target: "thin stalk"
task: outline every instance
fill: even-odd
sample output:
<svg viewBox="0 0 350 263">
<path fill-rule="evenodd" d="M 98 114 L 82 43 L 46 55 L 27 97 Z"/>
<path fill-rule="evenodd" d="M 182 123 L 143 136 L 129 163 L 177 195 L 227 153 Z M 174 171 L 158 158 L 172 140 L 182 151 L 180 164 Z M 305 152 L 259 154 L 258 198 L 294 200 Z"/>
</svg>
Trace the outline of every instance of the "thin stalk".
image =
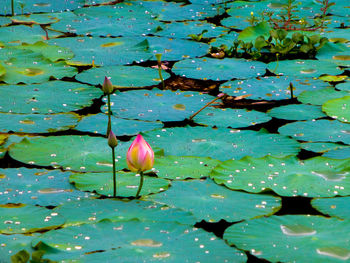
<svg viewBox="0 0 350 263">
<path fill-rule="evenodd" d="M 14 16 L 14 0 L 11 0 L 11 8 L 12 16 Z"/>
<path fill-rule="evenodd" d="M 161 65 L 161 61 L 158 61 L 158 68 L 159 76 L 161 80 L 163 89 L 165 89 L 165 85 L 164 80 L 162 76 L 162 71 L 161 73 L 162 70 Z"/>
<path fill-rule="evenodd" d="M 213 103 L 217 100 L 223 97 L 224 95 L 223 96 L 219 96 L 211 101 L 209 102 L 196 112 L 189 117 L 189 120 L 191 120 L 198 114 L 207 107 Z"/>
<path fill-rule="evenodd" d="M 115 159 L 115 149 L 113 146 L 112 151 L 112 156 L 113 172 L 113 197 L 116 198 L 116 187 L 117 189 L 116 182 L 116 174 Z"/>
<path fill-rule="evenodd" d="M 107 134 L 107 138 L 111 130 L 111 113 L 110 98 L 110 94 L 107 94 L 108 104 L 107 102 L 108 106 L 108 119 Z"/>
<path fill-rule="evenodd" d="M 273 71 L 274 75 L 276 71 L 277 71 L 279 59 L 278 60 L 279 56 L 279 53 L 276 53 L 276 66 L 274 70 Z"/>
<path fill-rule="evenodd" d="M 289 86 L 291 93 L 291 99 L 292 101 L 294 97 L 293 92 L 294 87 L 291 81 Z"/>
<path fill-rule="evenodd" d="M 142 171 L 140 173 L 140 182 L 139 187 L 136 194 L 136 199 L 140 198 L 139 197 L 139 195 L 143 186 L 144 179 L 144 175 Z"/>
</svg>

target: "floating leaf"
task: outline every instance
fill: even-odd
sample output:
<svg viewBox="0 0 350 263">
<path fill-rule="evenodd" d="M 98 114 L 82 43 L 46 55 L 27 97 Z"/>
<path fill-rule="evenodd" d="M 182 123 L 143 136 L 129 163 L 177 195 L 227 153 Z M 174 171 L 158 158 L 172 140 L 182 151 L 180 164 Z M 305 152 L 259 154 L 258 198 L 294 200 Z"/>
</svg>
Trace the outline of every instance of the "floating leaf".
<svg viewBox="0 0 350 263">
<path fill-rule="evenodd" d="M 0 261 L 3 262 L 11 262 L 11 256 L 15 255 L 17 253 L 22 250 L 27 250 L 30 254 L 35 251 L 32 247 L 31 243 L 34 238 L 38 236 L 37 234 L 33 235 L 29 235 L 15 234 L 7 235 L 1 234 L 0 237 L 0 244 L 2 244 L 0 247 Z"/>
<path fill-rule="evenodd" d="M 268 111 L 268 114 L 272 117 L 281 119 L 292 120 L 310 120 L 325 117 L 327 116 L 322 112 L 321 107 L 312 105 L 298 104 L 289 104 L 291 105 L 279 106 L 281 107 L 276 107 Z"/>
<path fill-rule="evenodd" d="M 71 175 L 69 180 L 81 191 L 94 191 L 98 193 L 103 195 L 110 196 L 113 194 L 113 182 L 112 173 L 111 172 L 107 173 L 86 173 L 80 174 L 76 173 Z M 117 196 L 126 197 L 134 197 L 138 189 L 140 181 L 140 174 L 130 173 L 118 172 L 116 181 L 117 185 Z M 140 195 L 147 195 L 152 193 L 156 193 L 167 189 L 170 183 L 170 181 L 160 178 L 152 177 L 148 176 L 144 176 L 144 181 L 142 191 L 141 189 Z"/>
<path fill-rule="evenodd" d="M 299 98 L 299 94 L 305 91 L 309 91 L 312 93 L 323 87 L 327 87 L 328 84 L 320 80 L 315 80 L 311 78 L 301 78 L 296 79 L 292 77 L 284 76 L 279 76 L 275 77 L 271 77 L 255 78 L 244 80 L 236 80 L 223 83 L 219 86 L 220 91 L 226 93 L 231 96 L 240 96 L 250 94 L 249 99 L 258 100 L 277 100 L 290 99 L 291 97 L 290 83 L 292 82 L 293 88 L 293 96 Z"/>
<path fill-rule="evenodd" d="M 239 159 L 245 156 L 251 156 L 260 157 L 268 155 L 283 157 L 284 156 L 297 154 L 299 150 L 299 144 L 295 141 L 283 136 L 276 134 L 272 134 L 247 130 L 233 130 L 222 128 L 215 129 L 204 127 L 181 127 L 177 128 L 170 128 L 145 132 L 144 137 L 150 144 L 164 149 L 165 155 L 209 157 L 223 161 L 230 159 Z"/>
<path fill-rule="evenodd" d="M 319 120 L 315 121 L 296 122 L 290 123 L 283 126 L 278 129 L 279 133 L 293 137 L 299 140 L 305 141 L 318 142 L 342 142 L 346 144 L 350 144 L 350 124 L 342 123 L 338 121 L 324 120 Z"/>
<path fill-rule="evenodd" d="M 163 156 L 165 157 L 156 158 L 153 170 L 157 175 L 159 177 L 169 179 L 174 179 L 178 180 L 190 178 L 197 179 L 209 176 L 210 171 L 218 164 L 221 163 L 217 160 L 206 157 L 182 156 Z"/>
<path fill-rule="evenodd" d="M 138 88 L 148 86 L 158 85 L 162 81 L 159 77 L 158 69 L 148 68 L 136 66 L 113 66 L 106 68 L 103 67 L 99 68 L 93 68 L 89 70 L 84 71 L 76 76 L 76 79 L 79 81 L 91 84 L 96 85 L 103 83 L 105 76 L 109 76 L 114 86 L 118 88 Z M 163 71 L 162 75 L 165 80 L 171 75 Z"/>
<path fill-rule="evenodd" d="M 175 223 L 158 223 L 131 221 L 118 223 L 107 221 L 103 221 L 96 224 L 86 224 L 64 228 L 59 230 L 51 231 L 45 233 L 33 241 L 32 246 L 46 246 L 48 253 L 44 256 L 53 260 L 73 259 L 82 260 L 85 262 L 102 262 L 107 260 L 112 262 L 116 260 L 119 262 L 151 262 L 159 259 L 166 262 L 176 262 L 195 261 L 208 262 L 213 260 L 216 262 L 246 262 L 246 256 L 234 248 L 229 247 L 222 240 L 203 230 Z M 102 253 L 93 253 L 101 250 L 106 251 Z M 186 253 L 187 249 L 192 253 Z M 81 236 L 76 234 L 81 232 Z M 54 253 L 50 253 L 53 249 Z"/>
<path fill-rule="evenodd" d="M 281 206 L 280 199 L 269 195 L 257 195 L 234 191 L 232 191 L 224 187 L 216 185 L 209 179 L 202 181 L 197 180 L 189 181 L 179 181 L 173 182 L 171 188 L 165 192 L 158 194 L 146 197 L 146 200 L 150 200 L 173 207 L 180 208 L 186 211 L 192 212 L 197 219 L 199 221 L 203 220 L 211 222 L 217 222 L 223 219 L 229 222 L 239 221 L 246 219 L 272 214 L 278 210 Z"/>
<path fill-rule="evenodd" d="M 47 114 L 74 111 L 90 106 L 94 102 L 91 100 L 99 98 L 103 94 L 101 90 L 90 86 L 78 83 L 61 81 L 51 81 L 40 84 L 24 85 L 0 85 L 0 91 L 2 96 L 0 96 L 0 112 L 17 113 L 29 114 L 34 113 Z M 55 94 L 54 100 L 52 94 Z"/>
<path fill-rule="evenodd" d="M 236 109 L 222 108 L 224 109 L 211 107 L 205 109 L 193 118 L 194 122 L 206 125 L 219 127 L 223 127 L 240 128 L 247 127 L 262 123 L 267 122 L 272 119 L 266 113 L 255 111 L 254 110 L 250 111 L 243 109 Z"/>
<path fill-rule="evenodd" d="M 337 91 L 333 88 L 323 88 L 325 89 L 320 89 L 313 91 L 306 91 L 301 94 L 298 96 L 298 100 L 303 103 L 306 103 L 316 105 L 322 105 L 327 101 L 332 99 L 341 98 L 350 94 L 346 91 Z"/>
<path fill-rule="evenodd" d="M 108 199 L 82 199 L 84 200 L 68 202 L 54 209 L 53 212 L 61 215 L 66 218 L 65 227 L 72 225 L 96 223 L 107 219 L 113 222 L 122 222 L 134 220 L 152 222 L 176 222 L 180 224 L 191 225 L 195 224 L 195 219 L 191 213 L 161 205 L 151 202 L 135 200 L 129 201 L 120 201 Z"/>
<path fill-rule="evenodd" d="M 228 80 L 236 78 L 243 79 L 255 77 L 265 74 L 265 70 L 266 66 L 264 63 L 256 61 L 249 61 L 244 59 L 228 58 L 221 59 L 207 58 L 201 58 L 197 59 L 190 59 L 182 60 L 174 64 L 172 71 L 176 74 L 182 76 L 189 78 L 201 79 L 206 80 Z"/>
<path fill-rule="evenodd" d="M 19 133 L 44 133 L 62 131 L 72 128 L 77 124 L 78 120 L 78 115 L 72 113 L 60 114 L 23 114 L 0 114 L 0 121 L 4 126 L 0 130 L 0 132 L 7 132 L 11 131 Z"/>
<path fill-rule="evenodd" d="M 129 135 L 135 135 L 141 132 L 152 130 L 158 128 L 162 128 L 163 124 L 160 122 L 152 122 L 135 120 L 131 120 L 118 118 L 112 115 L 111 118 L 111 122 L 113 129 L 114 133 L 118 136 Z M 89 115 L 85 116 L 79 121 L 77 126 L 73 129 L 81 131 L 86 132 L 96 133 L 104 135 L 106 134 L 106 124 L 108 121 L 108 115 L 100 113 L 101 114 Z"/>
<path fill-rule="evenodd" d="M 56 206 L 65 202 L 73 200 L 79 200 L 84 198 L 88 198 L 91 194 L 78 191 L 68 182 L 68 178 L 71 173 L 69 172 L 63 172 L 56 170 L 51 171 L 42 169 L 12 168 L 0 169 L 0 193 L 1 191 L 0 199 L 0 203 L 21 203 L 45 206 Z"/>
<path fill-rule="evenodd" d="M 323 157 L 316 157 L 302 161 L 294 157 L 279 158 L 268 156 L 263 158 L 258 158 L 246 157 L 240 160 L 229 160 L 220 164 L 212 171 L 211 176 L 217 184 L 223 184 L 231 189 L 257 193 L 270 189 L 281 196 L 296 196 L 319 197 L 326 197 L 340 195 L 350 195 L 350 160 L 335 160 Z"/>
<path fill-rule="evenodd" d="M 349 110 L 350 102 L 350 96 L 346 96 L 337 99 L 333 99 L 329 100 L 323 104 L 322 109 L 329 116 L 343 122 L 350 123 L 350 108 Z"/>
<path fill-rule="evenodd" d="M 164 90 L 154 89 L 150 90 L 136 90 L 116 93 L 111 96 L 111 104 L 112 102 L 111 110 L 115 116 L 123 118 L 144 120 L 149 121 L 154 121 L 158 120 L 163 121 L 182 121 L 191 116 L 195 112 L 205 105 L 205 104 L 213 99 L 213 97 L 209 95 L 200 93 Z M 103 105 L 103 110 L 107 110 L 107 107 Z"/>
<path fill-rule="evenodd" d="M 343 221 L 333 218 L 326 218 L 318 216 L 302 215 L 287 215 L 285 216 L 273 216 L 266 218 L 260 218 L 236 224 L 226 229 L 224 234 L 224 238 L 230 245 L 234 245 L 240 249 L 248 251 L 257 257 L 274 262 L 298 261 L 303 262 L 338 262 L 350 259 L 350 253 L 347 236 L 343 234 L 350 231 L 350 221 Z"/>
<path fill-rule="evenodd" d="M 316 198 L 311 201 L 312 206 L 316 209 L 324 214 L 331 215 L 329 216 L 334 216 L 341 219 L 350 219 L 350 209 L 349 205 L 350 197 L 337 197 L 333 198 Z"/>
<path fill-rule="evenodd" d="M 25 233 L 29 233 L 51 229 L 56 228 L 64 224 L 65 221 L 64 218 L 59 215 L 52 215 L 51 210 L 41 207 L 31 205 L 19 204 L 2 204 L 0 207 L 0 233 L 8 234 Z M 35 218 L 32 216 L 35 215 Z"/>
</svg>

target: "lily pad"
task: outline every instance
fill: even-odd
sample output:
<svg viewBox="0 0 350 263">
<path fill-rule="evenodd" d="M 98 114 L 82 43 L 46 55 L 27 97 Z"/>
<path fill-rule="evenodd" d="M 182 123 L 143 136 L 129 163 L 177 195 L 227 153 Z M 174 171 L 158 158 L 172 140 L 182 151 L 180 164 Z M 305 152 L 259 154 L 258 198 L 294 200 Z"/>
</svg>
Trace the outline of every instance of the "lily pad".
<svg viewBox="0 0 350 263">
<path fill-rule="evenodd" d="M 236 78 L 243 79 L 256 77 L 265 74 L 265 70 L 266 66 L 264 63 L 256 61 L 249 61 L 244 59 L 228 58 L 221 59 L 207 58 L 200 58 L 196 59 L 188 59 L 180 61 L 174 64 L 172 71 L 176 74 L 184 77 L 198 79 L 208 80 L 208 79 L 217 81 L 222 80 L 228 80 Z"/>
<path fill-rule="evenodd" d="M 125 222 L 117 222 L 103 221 L 96 224 L 86 224 L 64 228 L 59 230 L 51 231 L 45 233 L 32 242 L 32 246 L 46 246 L 48 251 L 54 250 L 54 253 L 48 253 L 44 255 L 52 260 L 74 259 L 86 262 L 101 262 L 105 261 L 132 262 L 149 262 L 161 260 L 167 262 L 176 262 L 195 261 L 208 262 L 213 260 L 216 262 L 245 262 L 247 258 L 244 254 L 235 249 L 228 246 L 222 240 L 203 230 L 187 226 L 174 223 L 158 223 L 131 221 Z M 107 251 L 102 253 L 90 253 L 100 250 Z M 77 233 L 83 233 L 78 236 Z"/>
<path fill-rule="evenodd" d="M 24 85 L 0 85 L 0 89 L 2 96 L 0 96 L 0 112 L 29 114 L 33 113 L 42 114 L 47 114 L 74 111 L 90 106 L 93 102 L 92 100 L 101 97 L 104 93 L 99 89 L 84 84 L 62 81 L 51 81 L 40 84 Z M 53 100 L 52 94 L 55 94 L 55 99 Z"/>
<path fill-rule="evenodd" d="M 342 142 L 346 144 L 350 144 L 350 124 L 344 123 L 334 120 L 335 121 L 327 120 L 315 120 L 317 121 L 312 121 L 296 122 L 290 123 L 283 126 L 278 129 L 279 133 L 293 137 L 298 140 L 314 142 Z"/>
<path fill-rule="evenodd" d="M 54 23 L 56 23 L 60 20 L 59 18 L 61 13 L 51 14 L 53 13 L 47 14 L 41 13 L 43 14 L 18 15 L 14 16 L 11 17 L 11 19 L 14 23 L 27 24 L 33 25 L 32 24 L 46 25 Z"/>
<path fill-rule="evenodd" d="M 3 262 L 11 262 L 11 256 L 15 255 L 17 253 L 22 250 L 26 250 L 30 253 L 36 251 L 32 248 L 31 243 L 34 238 L 38 236 L 37 234 L 33 235 L 27 235 L 17 234 L 7 235 L 1 234 L 0 237 L 0 261 Z"/>
<path fill-rule="evenodd" d="M 322 155 L 329 158 L 338 159 L 346 159 L 350 158 L 350 146 L 346 147 L 332 150 L 329 151 Z"/>
<path fill-rule="evenodd" d="M 63 131 L 68 130 L 72 128 L 77 124 L 78 120 L 78 115 L 72 113 L 60 114 L 23 114 L 0 114 L 0 121 L 4 127 L 0 129 L 0 132 L 7 132 L 11 131 L 19 133 L 47 133 L 52 132 Z"/>
<path fill-rule="evenodd" d="M 314 60 L 284 60 L 277 62 L 270 62 L 267 66 L 268 70 L 277 74 L 280 74 L 290 76 L 303 78 L 306 77 L 318 77 L 323 74 L 336 75 L 342 72 L 335 63 L 330 62 L 326 61 Z"/>
<path fill-rule="evenodd" d="M 316 198 L 311 201 L 312 206 L 316 209 L 324 214 L 325 214 L 336 217 L 342 219 L 350 219 L 350 209 L 349 204 L 350 198 L 349 196 L 347 197 L 323 198 Z"/>
<path fill-rule="evenodd" d="M 333 88 L 329 87 L 329 88 L 320 89 L 313 91 L 306 91 L 301 94 L 298 96 L 298 100 L 303 103 L 306 103 L 316 105 L 322 105 L 329 100 L 343 97 L 349 95 L 349 91 L 338 91 Z"/>
<path fill-rule="evenodd" d="M 39 53 L 34 52 L 27 50 L 21 50 L 13 48 L 4 48 L 0 50 L 0 59 L 4 62 L 1 64 L 5 67 L 6 71 L 5 75 L 0 76 L 0 80 L 5 82 L 9 84 L 26 83 L 39 83 L 47 81 L 52 77 L 56 79 L 60 79 L 64 77 L 72 77 L 77 73 L 77 69 L 69 66 L 67 66 L 65 62 L 59 62 L 53 63 L 47 59 L 46 59 Z"/>
<path fill-rule="evenodd" d="M 322 109 L 329 116 L 338 120 L 346 123 L 350 123 L 350 112 L 349 108 L 350 100 L 350 96 L 344 96 L 344 97 L 336 99 L 332 99 L 323 104 Z"/>
<path fill-rule="evenodd" d="M 261 157 L 267 155 L 277 156 L 281 157 L 289 155 L 295 155 L 299 150 L 299 144 L 295 141 L 283 136 L 276 134 L 271 134 L 261 131 L 259 132 L 247 130 L 234 130 L 222 128 L 215 129 L 204 127 L 187 127 L 170 128 L 145 132 L 144 137 L 150 144 L 164 149 L 165 155 L 209 157 L 223 161 L 230 159 L 239 159 L 248 156 Z"/>
<path fill-rule="evenodd" d="M 80 171 L 84 172 L 89 171 L 106 171 L 111 172 L 112 168 L 111 151 L 107 143 L 107 138 L 85 136 L 69 135 L 65 135 L 63 136 L 37 137 L 25 139 L 18 143 L 11 146 L 9 153 L 11 157 L 23 163 L 32 164 L 43 166 L 51 166 L 57 168 L 61 168 L 65 170 Z M 116 149 L 116 165 L 117 169 L 122 169 L 127 166 L 125 156 L 128 145 L 119 143 Z"/>
<path fill-rule="evenodd" d="M 248 251 L 257 257 L 268 260 L 272 262 L 284 262 L 288 261 L 317 263 L 318 262 L 339 262 L 348 260 L 350 257 L 349 240 L 345 234 L 350 231 L 350 221 L 343 221 L 333 218 L 326 218 L 318 216 L 302 215 L 287 215 L 285 216 L 273 216 L 266 218 L 260 218 L 236 224 L 226 229 L 224 234 L 224 238 L 230 245 L 234 245 L 240 249 Z M 335 240 L 334 236 L 338 236 Z"/>
<path fill-rule="evenodd" d="M 336 85 L 336 88 L 343 91 L 350 91 L 350 83 L 349 81 L 347 82 L 341 83 Z"/>
<path fill-rule="evenodd" d="M 217 184 L 223 184 L 231 189 L 257 193 L 270 189 L 281 196 L 296 196 L 319 197 L 326 197 L 339 195 L 344 196 L 350 194 L 350 160 L 335 160 L 323 157 L 316 157 L 303 161 L 299 160 L 295 157 L 279 158 L 268 156 L 263 158 L 258 158 L 246 157 L 237 161 L 229 160 L 224 162 L 219 165 L 212 171 L 211 176 Z"/>
<path fill-rule="evenodd" d="M 336 143 L 322 142 L 311 142 L 309 143 L 302 143 L 300 144 L 303 149 L 314 152 L 319 153 L 323 153 L 332 150 L 340 149 L 348 147 L 341 144 Z"/>
<path fill-rule="evenodd" d="M 82 199 L 84 200 L 68 202 L 54 209 L 53 212 L 57 213 L 66 218 L 65 227 L 72 225 L 87 224 L 96 223 L 107 219 L 113 222 L 122 222 L 134 220 L 152 222 L 175 222 L 180 224 L 189 225 L 195 224 L 195 219 L 191 213 L 161 205 L 151 202 L 135 200 L 129 201 L 119 201 L 108 199 Z"/>
<path fill-rule="evenodd" d="M 296 79 L 292 77 L 284 76 L 278 76 L 276 77 L 271 77 L 255 78 L 244 80 L 236 80 L 223 83 L 219 88 L 221 92 L 226 93 L 231 96 L 237 96 L 250 95 L 247 99 L 260 100 L 277 100 L 290 99 L 291 97 L 290 83 L 292 82 L 293 88 L 293 97 L 299 97 L 299 94 L 305 91 L 309 91 L 312 93 L 318 90 L 323 87 L 327 87 L 329 84 L 320 80 L 315 80 L 311 78 L 304 78 Z"/>
<path fill-rule="evenodd" d="M 268 111 L 268 114 L 272 117 L 281 119 L 292 120 L 309 120 L 321 118 L 326 116 L 322 111 L 320 106 L 311 105 L 299 104 L 292 104 L 284 106 L 276 107 Z"/>
<path fill-rule="evenodd" d="M 197 179 L 209 176 L 210 171 L 218 164 L 220 163 L 220 161 L 206 157 L 182 156 L 163 156 L 165 157 L 156 158 L 155 161 L 154 166 L 152 169 L 157 175 L 159 177 L 169 179 L 173 179 L 180 180 L 190 178 Z"/>
<path fill-rule="evenodd" d="M 53 229 L 58 227 L 64 224 L 65 220 L 62 216 L 58 215 L 52 215 L 51 210 L 41 207 L 31 205 L 21 204 L 2 204 L 0 207 L 0 233 L 5 234 L 10 234 L 29 233 L 46 230 Z M 35 215 L 35 218 L 32 216 Z"/>
<path fill-rule="evenodd" d="M 128 136 L 151 130 L 158 128 L 162 128 L 163 124 L 160 122 L 151 122 L 118 118 L 112 115 L 111 117 L 111 121 L 113 132 L 118 136 L 128 135 Z M 85 132 L 89 132 L 98 134 L 105 135 L 107 127 L 106 124 L 108 121 L 108 115 L 101 113 L 100 114 L 90 115 L 85 116 L 79 121 L 77 126 L 73 129 Z"/>
<path fill-rule="evenodd" d="M 64 203 L 68 201 L 77 200 L 88 198 L 92 194 L 78 191 L 68 182 L 68 178 L 71 173 L 69 172 L 63 172 L 56 170 L 51 171 L 42 169 L 12 168 L 0 169 L 0 193 L 1 191 L 0 199 L 0 203 L 4 204 L 7 203 L 20 203 L 47 206 L 56 206 Z"/>
<path fill-rule="evenodd" d="M 179 181 L 173 182 L 171 188 L 165 192 L 158 194 L 146 197 L 146 199 L 173 207 L 180 208 L 186 211 L 189 211 L 194 214 L 198 221 L 204 220 L 210 222 L 217 222 L 223 219 L 229 222 L 233 222 L 272 214 L 281 208 L 281 202 L 280 198 L 267 195 L 255 195 L 242 192 L 232 191 L 224 187 L 216 185 L 209 179 L 202 181 L 197 180 L 189 181 Z"/>
<path fill-rule="evenodd" d="M 93 68 L 89 70 L 84 71 L 76 76 L 77 80 L 88 84 L 97 85 L 103 83 L 105 76 L 110 77 L 114 87 L 119 88 L 127 87 L 130 88 L 134 88 L 157 85 L 162 81 L 159 76 L 158 69 L 148 68 L 137 66 L 112 66 L 107 68 L 102 67 L 100 68 Z M 162 72 L 163 79 L 167 79 L 171 75 L 166 72 Z"/>
<path fill-rule="evenodd" d="M 71 175 L 69 180 L 81 191 L 94 191 L 100 194 L 108 196 L 112 196 L 113 192 L 113 183 L 112 172 L 107 173 L 84 173 L 80 174 L 76 173 Z M 140 180 L 140 174 L 130 173 L 118 172 L 116 176 L 117 190 L 117 196 L 124 197 L 134 197 L 136 194 L 139 186 Z M 170 183 L 170 181 L 160 178 L 152 177 L 145 175 L 142 189 L 139 195 L 146 195 L 163 191 L 167 189 Z"/>
<path fill-rule="evenodd" d="M 254 110 L 250 111 L 243 109 L 236 109 L 222 108 L 224 109 L 218 108 L 208 107 L 202 111 L 197 115 L 193 119 L 193 121 L 204 125 L 219 127 L 243 128 L 270 121 L 272 119 L 266 113 L 255 111 Z"/>
<path fill-rule="evenodd" d="M 23 25 L 16 25 L 18 26 L 0 27 L 0 41 L 6 44 L 6 46 L 12 46 L 19 45 L 23 43 L 34 44 L 35 42 L 45 40 L 46 36 L 46 35 L 45 31 L 40 27 L 41 26 L 35 25 L 31 27 Z"/>
<path fill-rule="evenodd" d="M 146 121 L 182 121 L 189 117 L 215 97 L 205 94 L 193 92 L 188 92 L 153 89 L 151 90 L 136 90 L 114 93 L 111 97 L 111 109 L 114 115 L 121 118 L 145 120 Z M 103 111 L 107 110 L 107 106 L 105 105 L 101 107 Z"/>
</svg>

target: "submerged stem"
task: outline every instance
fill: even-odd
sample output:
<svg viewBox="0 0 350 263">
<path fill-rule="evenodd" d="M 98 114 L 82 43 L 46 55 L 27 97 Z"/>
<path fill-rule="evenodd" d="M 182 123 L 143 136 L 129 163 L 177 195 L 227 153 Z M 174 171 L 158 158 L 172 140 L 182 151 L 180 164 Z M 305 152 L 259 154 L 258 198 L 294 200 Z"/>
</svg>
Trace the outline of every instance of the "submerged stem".
<svg viewBox="0 0 350 263">
<path fill-rule="evenodd" d="M 117 189 L 116 182 L 116 174 L 115 159 L 115 148 L 112 148 L 112 156 L 113 172 L 113 197 L 116 198 L 116 187 Z"/>
<path fill-rule="evenodd" d="M 139 197 L 139 195 L 143 186 L 144 177 L 143 172 L 142 170 L 140 173 L 140 182 L 139 187 L 136 194 L 136 199 L 140 198 Z"/>
</svg>

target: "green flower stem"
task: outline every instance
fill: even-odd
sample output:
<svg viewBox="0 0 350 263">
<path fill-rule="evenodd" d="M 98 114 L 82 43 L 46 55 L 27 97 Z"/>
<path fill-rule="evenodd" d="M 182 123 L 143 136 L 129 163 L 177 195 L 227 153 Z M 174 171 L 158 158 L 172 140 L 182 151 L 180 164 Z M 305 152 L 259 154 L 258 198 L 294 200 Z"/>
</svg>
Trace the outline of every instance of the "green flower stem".
<svg viewBox="0 0 350 263">
<path fill-rule="evenodd" d="M 140 175 L 140 182 L 139 187 L 136 194 L 136 199 L 140 198 L 139 197 L 139 195 L 143 186 L 144 176 L 143 172 L 141 170 Z"/>
<path fill-rule="evenodd" d="M 112 156 L 113 172 L 113 197 L 116 198 L 116 187 L 117 189 L 116 182 L 116 174 L 115 159 L 115 149 L 113 146 L 112 151 Z"/>
<path fill-rule="evenodd" d="M 293 91 L 294 87 L 291 81 L 289 86 L 291 93 L 291 100 L 295 99 L 294 98 L 294 96 Z"/>
<path fill-rule="evenodd" d="M 107 138 L 111 130 L 111 113 L 110 98 L 110 94 L 107 94 L 108 104 L 107 102 L 108 106 L 108 119 L 107 134 Z"/>
<path fill-rule="evenodd" d="M 14 16 L 14 0 L 11 0 L 11 6 L 12 16 Z"/>
<path fill-rule="evenodd" d="M 165 89 L 165 85 L 164 80 L 162 76 L 162 74 L 161 61 L 158 61 L 158 68 L 159 76 L 161 80 L 163 89 Z"/>
</svg>

